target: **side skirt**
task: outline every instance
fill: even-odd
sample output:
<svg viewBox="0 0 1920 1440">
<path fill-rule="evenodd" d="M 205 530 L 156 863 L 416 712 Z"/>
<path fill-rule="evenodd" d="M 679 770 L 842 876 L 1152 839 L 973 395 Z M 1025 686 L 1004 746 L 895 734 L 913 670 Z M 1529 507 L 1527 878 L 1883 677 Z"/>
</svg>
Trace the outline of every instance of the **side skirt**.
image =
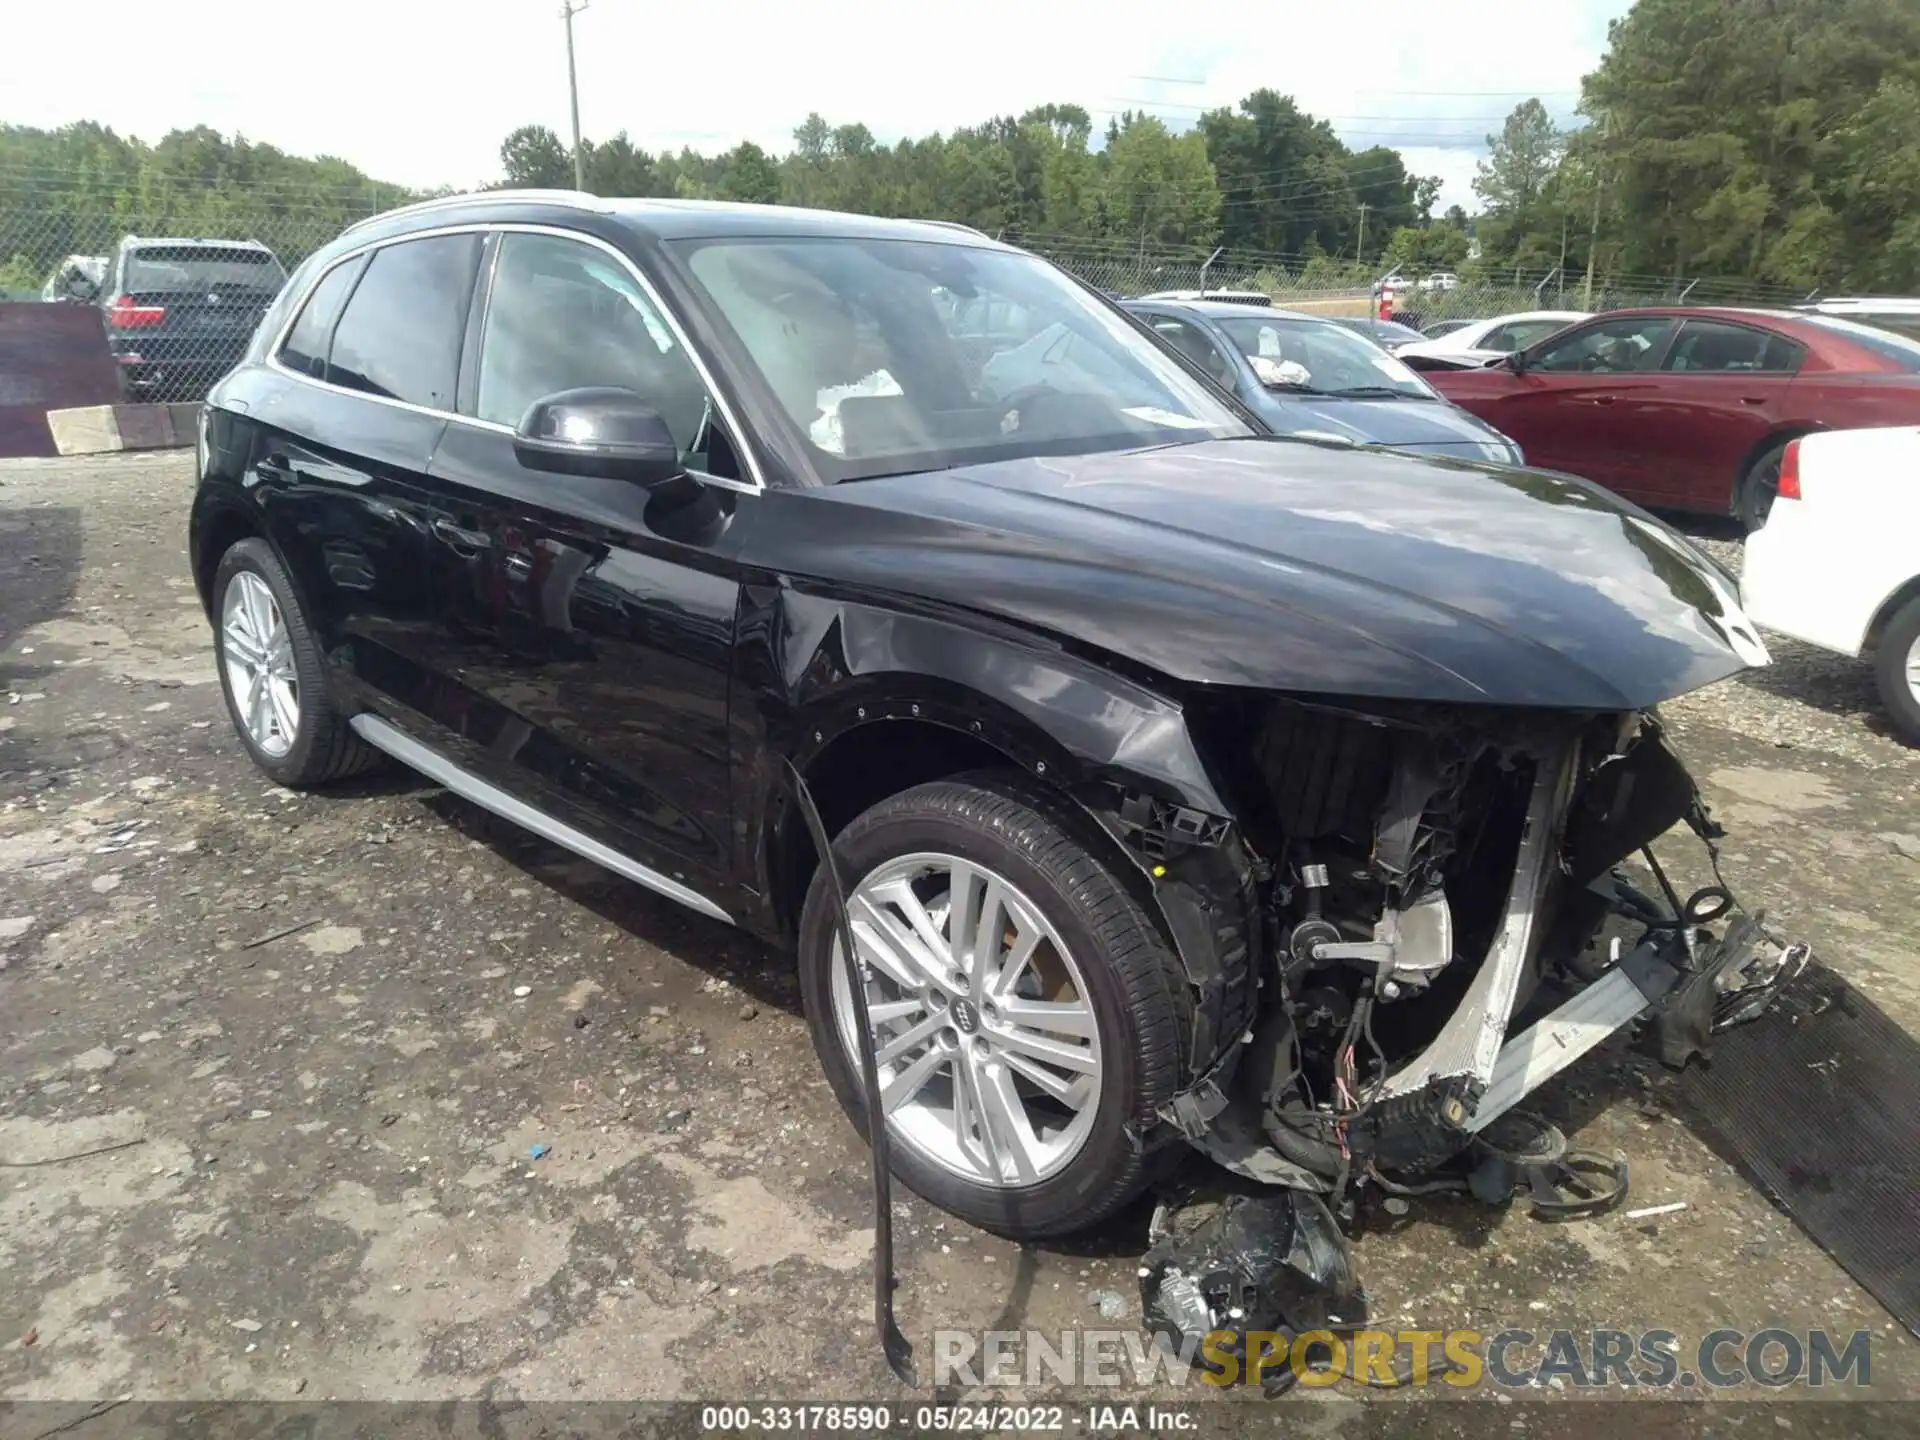
<svg viewBox="0 0 1920 1440">
<path fill-rule="evenodd" d="M 733 918 L 707 897 L 617 851 L 480 778 L 375 715 L 363 713 L 352 718 L 351 726 L 366 742 L 457 795 L 552 842 L 713 919 L 733 925 Z"/>
</svg>

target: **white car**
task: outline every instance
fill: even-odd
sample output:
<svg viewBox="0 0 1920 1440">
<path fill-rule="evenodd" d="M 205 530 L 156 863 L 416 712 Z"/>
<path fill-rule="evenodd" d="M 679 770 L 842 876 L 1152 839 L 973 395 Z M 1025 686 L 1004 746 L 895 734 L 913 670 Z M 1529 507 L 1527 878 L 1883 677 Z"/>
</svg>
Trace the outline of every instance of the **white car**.
<svg viewBox="0 0 1920 1440">
<path fill-rule="evenodd" d="M 1795 307 L 1801 313 L 1834 316 L 1892 331 L 1914 338 L 1920 338 L 1920 298 L 1906 297 L 1838 297 Z"/>
<path fill-rule="evenodd" d="M 1403 358 L 1417 357 L 1430 358 L 1465 366 L 1487 363 L 1515 350 L 1522 349 L 1572 324 L 1591 318 L 1588 312 L 1560 311 L 1538 311 L 1510 314 L 1476 322 L 1440 337 L 1409 345 L 1398 352 Z"/>
<path fill-rule="evenodd" d="M 1909 744 L 1920 746 L 1920 428 L 1907 426 L 1816 433 L 1790 442 L 1783 453 L 1778 495 L 1762 528 L 1747 537 L 1741 588 L 1744 607 L 1755 623 L 1835 653 L 1872 659 L 1881 697 L 1896 732 Z"/>
<path fill-rule="evenodd" d="M 1457 288 L 1460 282 L 1458 276 L 1452 272 L 1434 272 L 1420 280 L 1417 288 L 1422 292 L 1449 292 Z"/>
<path fill-rule="evenodd" d="M 1272 307 L 1274 298 L 1266 292 L 1245 290 L 1211 289 L 1204 292 L 1197 290 L 1175 290 L 1158 292 L 1137 297 L 1140 301 L 1210 301 L 1264 307 Z"/>
</svg>

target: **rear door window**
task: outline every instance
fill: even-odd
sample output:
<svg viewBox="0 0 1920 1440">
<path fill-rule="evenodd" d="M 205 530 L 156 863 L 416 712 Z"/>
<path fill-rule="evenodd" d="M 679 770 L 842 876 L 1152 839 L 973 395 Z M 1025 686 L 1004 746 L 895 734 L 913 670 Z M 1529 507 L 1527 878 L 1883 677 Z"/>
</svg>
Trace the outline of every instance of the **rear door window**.
<svg viewBox="0 0 1920 1440">
<path fill-rule="evenodd" d="M 336 385 L 436 410 L 453 411 L 465 321 L 482 241 L 477 234 L 455 234 L 398 242 L 375 251 L 336 328 L 325 377 Z"/>
<path fill-rule="evenodd" d="M 1661 368 L 1683 373 L 1759 373 L 1790 374 L 1798 370 L 1805 351 L 1800 345 L 1784 337 L 1752 327 L 1714 320 L 1687 320 Z"/>
</svg>

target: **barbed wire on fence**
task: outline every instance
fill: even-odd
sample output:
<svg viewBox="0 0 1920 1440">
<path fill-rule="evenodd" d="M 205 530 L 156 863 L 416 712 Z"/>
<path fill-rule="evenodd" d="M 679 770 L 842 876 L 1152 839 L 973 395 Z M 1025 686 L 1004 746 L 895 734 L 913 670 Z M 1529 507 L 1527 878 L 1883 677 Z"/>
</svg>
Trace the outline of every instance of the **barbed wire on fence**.
<svg viewBox="0 0 1920 1440">
<path fill-rule="evenodd" d="M 255 243 L 273 252 L 273 275 L 285 274 L 347 227 L 415 196 L 386 187 L 344 187 L 339 194 L 276 189 L 269 184 L 198 187 L 173 181 L 143 192 L 89 194 L 78 176 L 59 194 L 34 178 L 0 173 L 0 300 L 61 300 L 139 313 L 133 292 L 82 295 L 87 277 L 112 290 L 111 260 L 127 236 Z M 1278 305 L 1329 314 L 1377 313 L 1381 280 L 1392 263 L 1312 254 L 1166 244 L 1140 236 L 1063 235 L 1005 230 L 997 237 L 1032 251 L 1108 294 L 1123 297 L 1166 291 L 1258 291 Z M 1812 298 L 1791 288 L 1734 278 L 1636 275 L 1601 269 L 1591 278 L 1572 270 L 1489 269 L 1469 260 L 1442 277 L 1403 266 L 1409 282 L 1392 297 L 1395 316 L 1420 328 L 1446 319 L 1477 319 L 1530 310 L 1608 310 L 1641 305 L 1679 304 L 1784 307 Z M 173 368 L 181 398 L 198 398 L 218 375 L 207 364 Z M 240 309 L 265 308 L 247 294 Z M 194 272 L 232 282 L 233 273 Z"/>
</svg>

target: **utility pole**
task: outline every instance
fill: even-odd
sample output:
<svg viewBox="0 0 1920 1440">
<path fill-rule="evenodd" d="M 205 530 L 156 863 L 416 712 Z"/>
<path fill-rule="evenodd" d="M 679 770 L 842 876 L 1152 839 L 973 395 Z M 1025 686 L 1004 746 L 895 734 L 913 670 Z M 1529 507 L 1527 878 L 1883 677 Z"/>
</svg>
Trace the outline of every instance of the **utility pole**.
<svg viewBox="0 0 1920 1440">
<path fill-rule="evenodd" d="M 591 0 L 567 0 L 560 13 L 565 25 L 572 128 L 572 148 L 575 188 L 584 192 L 584 165 L 580 126 L 577 79 L 573 33 L 573 17 L 587 8 Z"/>
<path fill-rule="evenodd" d="M 1557 302 L 1560 308 L 1564 309 L 1565 262 L 1567 253 L 1569 222 L 1567 212 L 1563 209 L 1562 220 L 1562 237 L 1559 262 L 1555 272 L 1558 279 Z"/>
<path fill-rule="evenodd" d="M 1597 247 L 1597 237 L 1604 183 L 1601 151 L 1597 149 L 1594 158 L 1595 199 L 1589 238 L 1589 251 L 1583 292 L 1582 309 L 1592 312 L 1592 293 Z M 1608 133 L 1609 117 L 1602 116 L 1601 140 L 1603 147 Z"/>
<path fill-rule="evenodd" d="M 1358 240 L 1356 250 L 1356 260 L 1364 263 L 1364 242 L 1367 214 L 1370 207 L 1368 203 L 1362 202 L 1358 205 L 1359 213 L 1359 223 Z"/>
</svg>

